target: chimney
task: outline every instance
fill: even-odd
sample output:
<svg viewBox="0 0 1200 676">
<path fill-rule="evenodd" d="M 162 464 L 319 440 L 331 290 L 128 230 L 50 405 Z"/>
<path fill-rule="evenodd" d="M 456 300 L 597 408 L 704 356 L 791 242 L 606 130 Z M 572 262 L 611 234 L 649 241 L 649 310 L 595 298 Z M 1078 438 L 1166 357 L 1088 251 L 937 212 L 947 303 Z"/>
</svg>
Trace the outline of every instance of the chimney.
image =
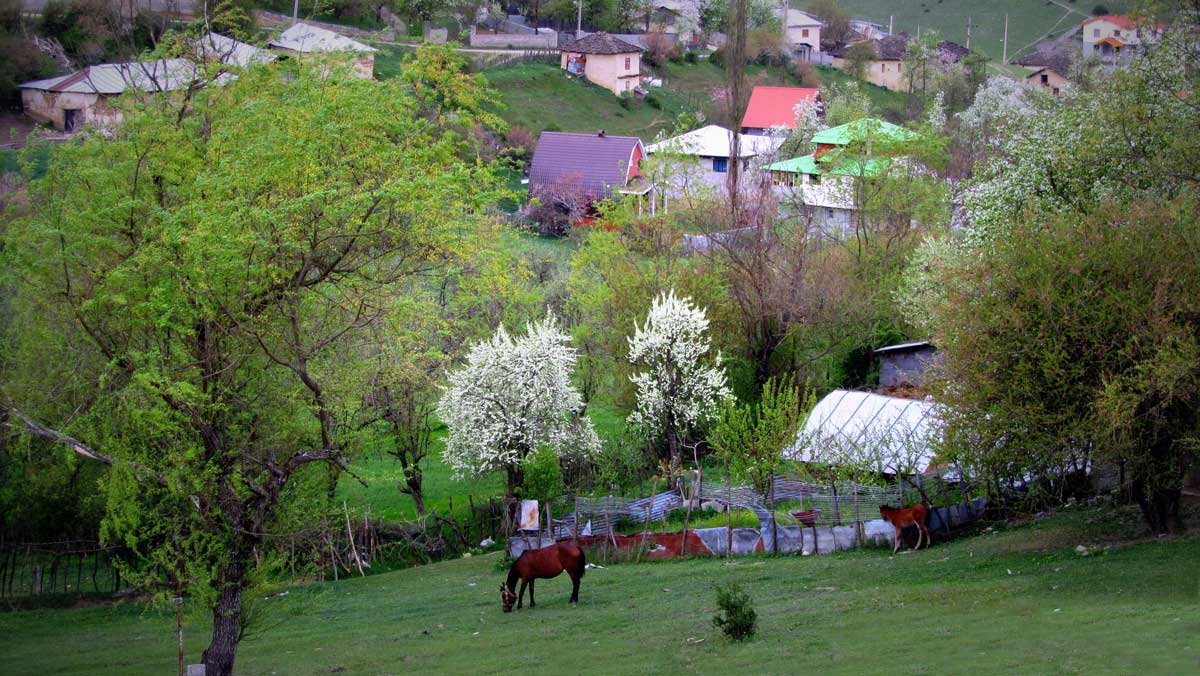
<svg viewBox="0 0 1200 676">
<path fill-rule="evenodd" d="M 606 136 L 606 132 L 602 129 L 598 131 L 598 137 L 603 138 Z"/>
</svg>

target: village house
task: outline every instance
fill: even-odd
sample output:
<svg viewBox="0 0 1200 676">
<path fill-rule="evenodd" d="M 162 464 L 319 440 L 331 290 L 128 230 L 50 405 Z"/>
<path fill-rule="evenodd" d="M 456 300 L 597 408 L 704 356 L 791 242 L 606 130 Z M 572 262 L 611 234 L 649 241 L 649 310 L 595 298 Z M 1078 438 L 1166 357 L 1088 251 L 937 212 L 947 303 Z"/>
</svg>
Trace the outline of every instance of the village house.
<svg viewBox="0 0 1200 676">
<path fill-rule="evenodd" d="M 281 33 L 278 38 L 268 43 L 271 48 L 282 55 L 294 58 L 300 58 L 304 55 L 313 55 L 322 57 L 343 56 L 352 60 L 352 70 L 356 76 L 365 79 L 373 79 L 373 69 L 374 55 L 378 50 L 365 44 L 326 29 L 301 22 L 297 22 Z"/>
<path fill-rule="evenodd" d="M 639 138 L 628 136 L 610 136 L 602 131 L 595 134 L 544 132 L 539 136 L 531 163 L 529 186 L 529 198 L 566 195 L 589 204 L 617 195 L 631 195 L 644 199 L 652 213 L 655 208 L 651 186 L 642 180 L 641 163 L 648 153 Z"/>
<path fill-rule="evenodd" d="M 641 48 L 604 32 L 587 35 L 560 48 L 561 56 L 560 67 L 572 74 L 585 77 L 590 81 L 618 95 L 633 91 L 641 83 Z"/>
<path fill-rule="evenodd" d="M 717 125 L 710 125 L 649 145 L 646 151 L 653 157 L 667 155 L 671 159 L 661 171 L 655 169 L 647 178 L 654 181 L 665 208 L 669 199 L 689 197 L 702 199 L 727 194 L 730 168 L 733 161 L 733 132 Z M 760 179 L 758 169 L 771 160 L 785 139 L 775 136 L 737 134 L 739 166 L 739 184 L 745 187 Z"/>
<path fill-rule="evenodd" d="M 833 238 L 840 238 L 853 230 L 855 212 L 858 208 L 855 196 L 855 181 L 881 176 L 887 171 L 893 158 L 903 150 L 903 144 L 918 140 L 915 133 L 882 120 L 865 118 L 816 133 L 811 141 L 815 148 L 812 154 L 773 163 L 766 167 L 776 188 L 783 209 L 807 220 L 815 232 Z"/>
<path fill-rule="evenodd" d="M 765 86 L 754 86 L 741 125 L 741 133 L 753 135 L 787 135 L 796 126 L 797 108 L 800 104 L 815 105 L 819 115 L 823 113 L 823 103 L 819 88 L 808 88 Z"/>
<path fill-rule="evenodd" d="M 637 22 L 645 27 L 648 33 L 662 33 L 675 36 L 678 41 L 689 48 L 697 46 L 700 35 L 700 0 L 652 0 L 642 14 L 638 17 Z"/>
<path fill-rule="evenodd" d="M 888 393 L 894 390 L 905 389 L 921 389 L 924 384 L 926 371 L 938 363 L 938 351 L 929 341 L 914 341 L 876 348 L 874 352 L 879 358 L 879 387 L 881 392 Z"/>
<path fill-rule="evenodd" d="M 831 51 L 834 67 L 843 70 L 849 70 L 852 64 L 848 57 L 855 44 L 868 44 L 873 51 L 873 57 L 865 62 L 862 75 L 864 80 L 885 88 L 898 91 L 908 91 L 909 83 L 904 76 L 902 64 L 910 37 L 903 32 L 893 35 L 849 44 Z"/>
<path fill-rule="evenodd" d="M 154 94 L 185 89 L 204 75 L 196 65 L 202 62 L 217 62 L 242 67 L 269 62 L 275 58 L 271 53 L 214 32 L 190 41 L 194 52 L 190 59 L 177 58 L 152 61 L 93 65 L 68 74 L 20 84 L 23 109 L 28 116 L 41 123 L 48 124 L 60 131 L 73 131 L 84 125 L 101 126 L 118 126 L 121 121 L 121 112 L 113 107 L 113 99 L 131 90 Z M 219 84 L 224 75 L 218 74 L 213 82 Z"/>
<path fill-rule="evenodd" d="M 1104 15 L 1090 18 L 1082 22 L 1081 26 L 1083 53 L 1084 57 L 1094 57 L 1110 64 L 1126 64 L 1132 56 L 1146 44 L 1155 42 L 1161 35 L 1163 24 L 1150 24 L 1128 16 Z"/>
<path fill-rule="evenodd" d="M 1029 89 L 1038 89 L 1059 97 L 1065 89 L 1071 84 L 1068 77 L 1072 64 L 1071 55 L 1064 50 L 1046 50 L 1033 52 L 1015 61 L 1016 64 L 1031 69 L 1022 82 Z"/>
<path fill-rule="evenodd" d="M 785 42 L 787 46 L 798 59 L 806 61 L 815 61 L 819 60 L 818 56 L 821 52 L 821 30 L 824 24 L 820 19 L 806 12 L 795 9 L 788 9 L 783 17 Z"/>
</svg>

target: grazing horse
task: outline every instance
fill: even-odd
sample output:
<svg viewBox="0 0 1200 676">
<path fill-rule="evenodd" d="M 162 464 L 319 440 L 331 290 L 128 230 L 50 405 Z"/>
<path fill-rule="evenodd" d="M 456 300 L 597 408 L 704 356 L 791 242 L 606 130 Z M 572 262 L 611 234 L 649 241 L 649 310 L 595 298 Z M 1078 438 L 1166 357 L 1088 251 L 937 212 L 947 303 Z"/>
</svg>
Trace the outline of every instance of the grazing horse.
<svg viewBox="0 0 1200 676">
<path fill-rule="evenodd" d="M 918 529 L 918 540 L 912 551 L 916 551 L 920 547 L 923 535 L 924 536 L 927 548 L 931 543 L 930 535 L 925 523 L 929 512 L 924 505 L 917 505 L 907 508 L 894 508 L 887 506 L 880 506 L 879 510 L 883 519 L 891 523 L 895 530 L 895 546 L 893 550 L 893 556 L 898 550 L 901 543 L 901 533 L 904 528 L 911 525 L 916 525 Z"/>
<path fill-rule="evenodd" d="M 573 586 L 570 603 L 574 604 L 578 602 L 580 581 L 585 571 L 585 557 L 582 550 L 574 543 L 564 542 L 539 549 L 524 551 L 511 566 L 506 582 L 501 586 L 503 612 L 512 612 L 514 600 L 518 609 L 522 608 L 524 592 L 528 584 L 531 608 L 535 606 L 534 595 L 534 580 L 539 579 L 547 579 L 556 577 L 565 570 L 571 578 Z M 521 581 L 520 592 L 514 592 L 518 577 Z"/>
</svg>

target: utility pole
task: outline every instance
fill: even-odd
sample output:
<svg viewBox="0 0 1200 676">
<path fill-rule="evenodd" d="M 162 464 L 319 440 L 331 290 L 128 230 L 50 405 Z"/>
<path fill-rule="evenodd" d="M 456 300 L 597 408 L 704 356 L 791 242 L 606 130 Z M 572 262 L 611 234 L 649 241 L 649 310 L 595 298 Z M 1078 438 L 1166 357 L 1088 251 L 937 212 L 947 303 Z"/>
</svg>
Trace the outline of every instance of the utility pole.
<svg viewBox="0 0 1200 676">
<path fill-rule="evenodd" d="M 298 16 L 299 0 L 294 0 L 293 11 L 292 24 L 294 25 L 298 20 Z"/>
<path fill-rule="evenodd" d="M 972 18 L 970 15 L 968 18 L 966 30 L 966 43 L 965 47 L 969 50 L 970 48 L 971 34 L 972 22 Z"/>
<path fill-rule="evenodd" d="M 893 32 L 894 15 L 889 15 L 888 33 L 890 36 Z"/>
<path fill-rule="evenodd" d="M 578 0 L 577 25 L 577 29 L 575 39 L 578 40 L 579 38 L 579 34 L 582 29 L 582 12 L 583 0 Z"/>
<path fill-rule="evenodd" d="M 1008 13 L 1005 16 L 1004 32 L 1003 41 L 1003 49 L 1002 64 L 1007 65 L 1007 45 L 1008 23 Z"/>
</svg>

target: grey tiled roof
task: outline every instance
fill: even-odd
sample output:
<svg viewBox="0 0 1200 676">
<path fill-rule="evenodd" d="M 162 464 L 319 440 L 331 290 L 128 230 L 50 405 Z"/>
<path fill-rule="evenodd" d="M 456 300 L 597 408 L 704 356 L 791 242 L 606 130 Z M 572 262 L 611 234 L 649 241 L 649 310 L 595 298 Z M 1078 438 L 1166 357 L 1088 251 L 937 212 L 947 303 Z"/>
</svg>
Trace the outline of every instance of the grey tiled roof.
<svg viewBox="0 0 1200 676">
<path fill-rule="evenodd" d="M 559 50 L 585 54 L 610 55 L 628 53 L 640 53 L 641 49 L 637 46 L 604 32 L 590 34 L 585 37 L 563 46 Z"/>
</svg>

